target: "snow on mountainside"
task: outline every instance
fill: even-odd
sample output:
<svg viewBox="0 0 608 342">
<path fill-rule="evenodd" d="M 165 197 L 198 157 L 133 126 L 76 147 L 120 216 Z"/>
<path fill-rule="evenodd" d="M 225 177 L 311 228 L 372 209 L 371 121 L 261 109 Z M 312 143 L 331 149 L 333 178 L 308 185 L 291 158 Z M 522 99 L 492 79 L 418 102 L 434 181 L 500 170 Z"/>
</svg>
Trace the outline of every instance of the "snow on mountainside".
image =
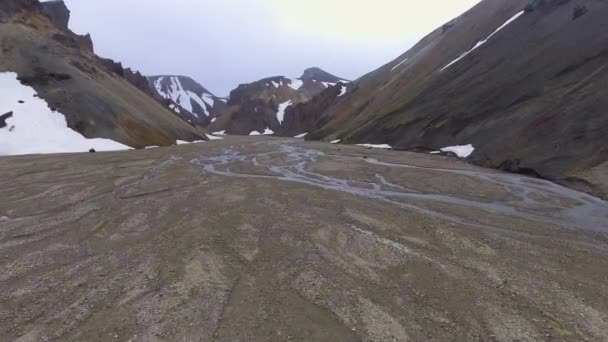
<svg viewBox="0 0 608 342">
<path fill-rule="evenodd" d="M 151 76 L 149 79 L 151 89 L 157 93 L 160 97 L 166 101 L 170 109 L 189 122 L 203 126 L 210 124 L 214 118 L 216 118 L 225 107 L 227 100 L 214 95 L 197 82 L 188 77 L 182 76 Z"/>
<path fill-rule="evenodd" d="M 45 101 L 37 96 L 36 92 L 30 87 L 22 85 L 17 79 L 17 74 L 10 72 L 0 73 L 0 155 L 13 155 L 51 153 L 86 152 L 92 149 L 99 151 L 122 150 L 129 149 L 129 147 L 108 139 L 88 139 L 68 127 L 65 116 L 50 109 Z"/>
<path fill-rule="evenodd" d="M 211 124 L 210 131 L 225 131 L 229 134 L 248 135 L 255 131 L 262 135 L 271 132 L 281 136 L 285 130 L 283 126 L 286 114 L 295 106 L 309 101 L 321 93 L 340 84 L 340 89 L 346 93 L 348 81 L 330 74 L 318 68 L 309 68 L 298 78 L 292 78 L 281 76 L 267 78 L 248 84 L 242 84 L 231 92 L 227 108 L 219 118 Z M 298 130 L 297 134 L 303 133 Z"/>
</svg>

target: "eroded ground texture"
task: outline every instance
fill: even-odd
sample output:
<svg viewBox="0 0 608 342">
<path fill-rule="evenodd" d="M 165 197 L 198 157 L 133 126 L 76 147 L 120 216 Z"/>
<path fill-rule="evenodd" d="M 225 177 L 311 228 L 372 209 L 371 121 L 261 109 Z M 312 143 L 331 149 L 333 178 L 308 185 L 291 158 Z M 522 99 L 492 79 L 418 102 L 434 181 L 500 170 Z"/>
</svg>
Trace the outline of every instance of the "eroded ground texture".
<svg viewBox="0 0 608 342">
<path fill-rule="evenodd" d="M 10 157 L 0 161 L 0 341 L 127 341 L 509 341 L 608 341 L 608 205 L 599 199 L 543 181 L 484 169 L 441 157 L 272 138 L 228 138 L 221 141 L 139 151 L 61 156 Z"/>
</svg>

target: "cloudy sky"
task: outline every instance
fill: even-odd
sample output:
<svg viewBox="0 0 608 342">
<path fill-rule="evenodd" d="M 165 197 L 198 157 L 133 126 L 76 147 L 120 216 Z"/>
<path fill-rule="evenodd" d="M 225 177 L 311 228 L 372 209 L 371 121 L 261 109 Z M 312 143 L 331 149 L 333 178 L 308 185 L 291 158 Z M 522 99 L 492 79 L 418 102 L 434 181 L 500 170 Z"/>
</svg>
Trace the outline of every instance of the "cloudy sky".
<svg viewBox="0 0 608 342">
<path fill-rule="evenodd" d="M 254 81 L 264 77 L 280 75 L 298 77 L 306 67 L 317 66 L 344 78 L 355 79 L 399 56 L 426 34 L 474 5 L 480 0 L 210 0 L 64 0 L 72 11 L 71 28 L 78 33 L 91 33 L 98 54 L 115 59 L 146 74 L 181 74 L 193 77 L 217 95 L 226 95 L 239 84 Z"/>
</svg>

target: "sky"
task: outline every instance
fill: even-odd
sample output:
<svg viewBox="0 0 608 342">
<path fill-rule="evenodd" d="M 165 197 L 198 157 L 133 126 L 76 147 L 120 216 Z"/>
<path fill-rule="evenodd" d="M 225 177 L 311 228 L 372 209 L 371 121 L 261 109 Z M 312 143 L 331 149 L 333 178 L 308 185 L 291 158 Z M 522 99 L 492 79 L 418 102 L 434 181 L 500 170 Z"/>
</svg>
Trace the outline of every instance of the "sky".
<svg viewBox="0 0 608 342">
<path fill-rule="evenodd" d="M 147 75 L 184 75 L 192 77 L 216 95 L 225 96 L 238 85 L 273 76 L 299 77 L 305 68 L 317 66 L 342 78 L 355 79 L 397 58 L 431 31 L 475 5 L 480 0 L 211 0 L 64 0 L 72 12 L 70 28 L 78 34 L 91 33 L 97 54 L 120 61 L 126 66 L 138 70 Z"/>
</svg>

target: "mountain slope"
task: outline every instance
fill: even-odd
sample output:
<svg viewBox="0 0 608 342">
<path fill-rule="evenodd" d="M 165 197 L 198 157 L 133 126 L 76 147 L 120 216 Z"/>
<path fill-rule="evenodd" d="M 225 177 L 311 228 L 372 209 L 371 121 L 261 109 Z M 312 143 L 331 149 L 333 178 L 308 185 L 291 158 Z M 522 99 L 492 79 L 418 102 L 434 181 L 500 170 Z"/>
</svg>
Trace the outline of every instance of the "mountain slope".
<svg viewBox="0 0 608 342">
<path fill-rule="evenodd" d="M 0 3 L 0 29 L 1 35 L 0 72 L 10 71 L 18 73 L 20 82 L 34 88 L 40 97 L 45 100 L 53 110 L 58 110 L 65 115 L 69 127 L 89 138 L 106 138 L 137 148 L 152 145 L 172 145 L 177 139 L 188 141 L 206 139 L 203 135 L 171 112 L 141 89 L 141 76 L 113 61 L 100 58 L 93 53 L 92 44 L 86 36 L 78 36 L 65 27 L 65 21 L 69 14 L 62 2 L 41 3 L 35 0 L 7 0 Z M 47 14 L 49 3 L 53 11 L 63 11 L 63 16 Z M 148 82 L 143 78 L 146 88 Z"/>
<path fill-rule="evenodd" d="M 608 129 L 608 118 L 605 114 L 608 102 L 605 90 L 608 83 L 608 22 L 608 3 L 596 0 L 484 0 L 466 13 L 433 32 L 399 58 L 356 81 L 345 100 L 327 109 L 332 119 L 308 138 L 329 140 L 338 139 L 355 143 L 388 143 L 399 149 L 436 150 L 447 146 L 471 144 L 476 148 L 470 160 L 481 165 L 534 174 L 573 185 L 605 196 L 608 192 L 608 178 L 598 176 L 608 169 L 608 142 L 604 137 Z"/>
<path fill-rule="evenodd" d="M 248 84 L 242 84 L 231 92 L 228 103 L 228 107 L 210 127 L 212 132 L 223 131 L 229 134 L 243 135 L 256 134 L 279 134 L 283 129 L 286 111 L 298 104 L 307 102 L 326 89 L 342 82 L 349 82 L 332 75 L 318 68 L 310 68 L 305 70 L 302 76 L 296 79 L 280 76 L 267 78 Z"/>
<path fill-rule="evenodd" d="M 150 87 L 158 96 L 167 101 L 170 108 L 186 120 L 201 126 L 206 126 L 210 124 L 212 119 L 216 118 L 226 107 L 226 99 L 221 98 L 214 95 L 193 79 L 185 76 L 175 76 L 168 75 L 164 76 L 152 76 L 148 77 Z"/>
</svg>

